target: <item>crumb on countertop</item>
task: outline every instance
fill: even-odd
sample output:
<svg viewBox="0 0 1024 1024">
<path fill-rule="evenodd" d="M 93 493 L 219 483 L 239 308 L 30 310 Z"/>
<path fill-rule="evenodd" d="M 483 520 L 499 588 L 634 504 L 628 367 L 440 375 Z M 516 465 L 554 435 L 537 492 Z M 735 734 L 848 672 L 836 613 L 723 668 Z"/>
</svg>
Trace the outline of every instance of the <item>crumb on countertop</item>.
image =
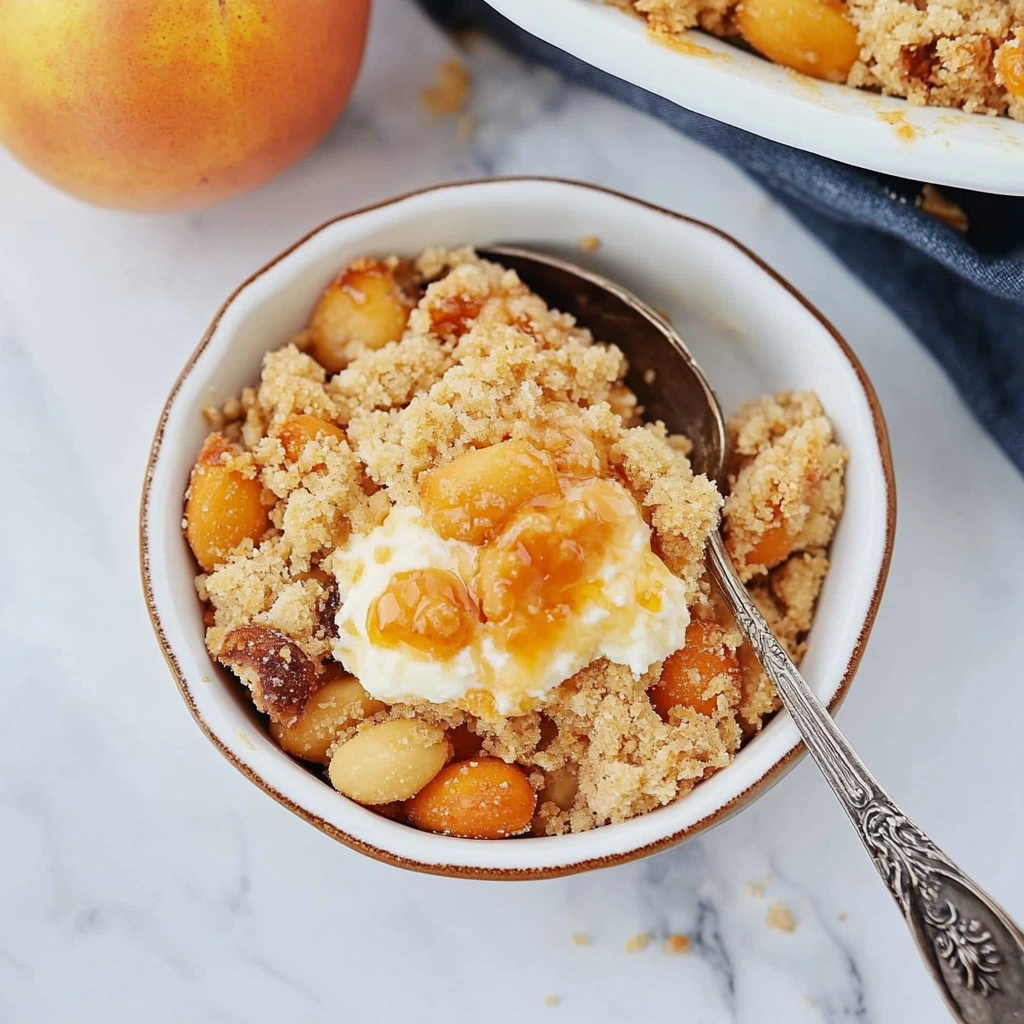
<svg viewBox="0 0 1024 1024">
<path fill-rule="evenodd" d="M 584 235 L 579 240 L 580 248 L 588 252 L 595 252 L 600 248 L 601 242 L 597 236 L 593 235 Z"/>
<path fill-rule="evenodd" d="M 561 997 L 555 994 L 548 994 L 544 1000 L 545 1004 L 550 1007 L 555 1007 L 559 1005 L 561 1001 Z"/>
<path fill-rule="evenodd" d="M 679 955 L 688 952 L 691 947 L 691 940 L 686 934 L 670 934 L 666 939 L 663 946 L 663 952 L 672 955 Z"/>
<path fill-rule="evenodd" d="M 438 64 L 435 81 L 421 92 L 421 104 L 430 115 L 436 118 L 459 114 L 465 109 L 471 89 L 471 79 L 469 71 L 462 62 L 454 58 L 447 58 Z"/>
<path fill-rule="evenodd" d="M 796 921 L 791 911 L 783 904 L 776 902 L 769 905 L 765 922 L 767 927 L 789 933 L 794 931 L 796 927 Z"/>
<path fill-rule="evenodd" d="M 640 952 L 647 948 L 650 938 L 649 932 L 641 932 L 633 935 L 626 943 L 624 947 L 625 951 L 632 954 Z"/>
<path fill-rule="evenodd" d="M 586 947 L 591 945 L 591 940 L 588 934 L 578 931 L 571 934 L 572 943 L 578 947 Z"/>
</svg>

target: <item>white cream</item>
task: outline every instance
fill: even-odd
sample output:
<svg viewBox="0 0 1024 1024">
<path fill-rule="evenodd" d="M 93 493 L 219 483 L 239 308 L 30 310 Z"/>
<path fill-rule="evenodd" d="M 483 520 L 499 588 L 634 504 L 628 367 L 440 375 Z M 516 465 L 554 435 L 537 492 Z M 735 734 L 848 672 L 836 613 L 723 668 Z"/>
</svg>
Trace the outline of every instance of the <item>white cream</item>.
<svg viewBox="0 0 1024 1024">
<path fill-rule="evenodd" d="M 529 666 L 501 647 L 500 627 L 483 622 L 474 641 L 443 662 L 407 646 L 387 647 L 370 642 L 366 623 L 373 602 L 382 594 L 394 573 L 423 568 L 445 569 L 458 575 L 469 588 L 475 574 L 477 548 L 458 541 L 442 539 L 424 524 L 419 509 L 396 506 L 383 523 L 366 536 L 354 537 L 334 555 L 334 568 L 343 600 L 337 616 L 338 634 L 333 653 L 372 695 L 387 702 L 422 700 L 432 702 L 457 701 L 473 690 L 490 693 L 500 714 L 520 712 L 543 697 L 554 687 L 600 657 L 627 666 L 638 676 L 683 645 L 688 618 L 683 585 L 651 551 L 649 529 L 635 505 L 633 515 L 623 520 L 595 575 L 601 583 L 600 597 L 569 617 L 555 650 L 536 652 Z M 647 609 L 637 599 L 638 591 L 659 593 L 658 610 Z"/>
</svg>

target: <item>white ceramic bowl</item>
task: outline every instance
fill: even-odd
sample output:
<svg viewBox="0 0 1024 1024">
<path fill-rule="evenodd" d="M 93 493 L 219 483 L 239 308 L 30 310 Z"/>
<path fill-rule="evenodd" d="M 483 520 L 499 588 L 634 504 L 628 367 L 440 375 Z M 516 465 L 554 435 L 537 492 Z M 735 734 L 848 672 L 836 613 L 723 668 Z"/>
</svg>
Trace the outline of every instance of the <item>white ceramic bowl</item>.
<svg viewBox="0 0 1024 1024">
<path fill-rule="evenodd" d="M 649 39 L 642 20 L 594 0 L 487 0 L 496 10 L 524 29 L 600 69 L 690 109 L 764 137 L 850 164 L 912 179 L 994 193 L 1024 196 L 1024 123 L 938 107 L 918 108 L 903 100 L 808 78 L 703 33 L 689 33 L 693 52 L 681 53 Z"/>
<path fill-rule="evenodd" d="M 360 254 L 415 253 L 429 245 L 510 242 L 561 253 L 620 282 L 670 314 L 730 408 L 763 392 L 783 388 L 814 388 L 852 454 L 847 479 L 847 505 L 833 545 L 833 566 L 824 589 L 803 668 L 813 688 L 834 709 L 848 688 L 872 624 L 887 573 L 894 530 L 895 503 L 890 456 L 882 415 L 865 374 L 835 330 L 796 292 L 749 252 L 716 229 L 619 194 L 572 182 L 528 178 L 441 185 L 343 216 L 316 229 L 239 286 L 222 307 L 171 391 L 156 432 L 144 485 L 140 537 L 144 589 L 153 625 L 180 691 L 201 728 L 232 763 L 264 790 L 323 831 L 362 852 L 401 866 L 445 874 L 493 878 L 539 877 L 567 873 L 652 853 L 710 826 L 764 790 L 799 753 L 797 729 L 782 713 L 726 767 L 679 802 L 625 823 L 564 837 L 474 841 L 428 834 L 385 819 L 350 802 L 283 753 L 269 738 L 243 687 L 209 658 L 193 582 L 195 567 L 181 532 L 182 496 L 206 429 L 200 410 L 258 380 L 261 357 L 303 325 L 318 294 L 340 266 Z M 581 252 L 576 241 L 582 233 L 597 235 L 603 244 L 596 254 Z"/>
</svg>

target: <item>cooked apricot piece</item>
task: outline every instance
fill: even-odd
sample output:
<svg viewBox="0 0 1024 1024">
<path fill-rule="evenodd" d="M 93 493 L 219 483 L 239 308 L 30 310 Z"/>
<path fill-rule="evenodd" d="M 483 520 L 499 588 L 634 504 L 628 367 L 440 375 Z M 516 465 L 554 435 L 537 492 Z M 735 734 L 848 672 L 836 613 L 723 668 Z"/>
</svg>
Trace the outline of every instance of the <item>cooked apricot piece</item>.
<svg viewBox="0 0 1024 1024">
<path fill-rule="evenodd" d="M 420 487 L 421 507 L 431 528 L 442 537 L 480 545 L 491 539 L 522 504 L 532 498 L 559 492 L 558 479 L 547 457 L 523 439 L 502 442 L 469 452 L 425 475 Z"/>
<path fill-rule="evenodd" d="M 401 338 L 414 302 L 397 280 L 393 269 L 380 260 L 360 259 L 351 264 L 325 289 L 314 310 L 308 326 L 310 341 L 309 353 L 332 374 L 344 368 L 353 354 L 361 348 L 376 349 Z"/>
<path fill-rule="evenodd" d="M 300 717 L 292 725 L 271 721 L 269 730 L 274 739 L 287 753 L 305 760 L 323 764 L 328 764 L 328 750 L 347 728 L 362 719 L 368 718 L 385 707 L 383 703 L 370 697 L 354 677 L 342 672 L 339 677 L 328 681 L 313 693 Z"/>
<path fill-rule="evenodd" d="M 408 823 L 424 830 L 471 839 L 494 839 L 517 835 L 527 830 L 531 823 L 536 803 L 536 797 L 523 769 L 493 756 L 453 763 L 442 769 L 405 807 Z"/>
<path fill-rule="evenodd" d="M 747 566 L 762 565 L 769 570 L 782 563 L 792 551 L 795 539 L 782 520 L 777 520 L 768 527 L 744 557 Z"/>
<path fill-rule="evenodd" d="M 307 444 L 318 438 L 332 437 L 340 441 L 345 440 L 345 432 L 338 426 L 319 417 L 307 414 L 292 414 L 281 422 L 273 431 L 273 435 L 280 440 L 284 448 L 287 460 L 292 463 L 297 462 Z"/>
<path fill-rule="evenodd" d="M 684 647 L 672 654 L 665 660 L 659 682 L 649 691 L 650 701 L 664 722 L 669 720 L 669 712 L 673 707 L 686 706 L 704 715 L 712 716 L 716 710 L 718 689 L 709 692 L 712 683 L 723 674 L 727 677 L 729 689 L 739 688 L 740 666 L 736 652 L 724 644 L 725 630 L 711 619 L 693 618 L 687 627 Z"/>
<path fill-rule="evenodd" d="M 453 573 L 442 569 L 429 567 L 394 573 L 385 591 L 372 602 L 367 615 L 367 631 L 371 642 L 380 646 L 394 647 L 404 644 L 441 660 L 448 659 L 469 643 L 479 622 L 479 612 L 462 580 Z"/>
<path fill-rule="evenodd" d="M 846 80 L 852 66 L 859 56 L 857 30 L 848 17 L 846 4 L 838 0 L 743 0 L 738 9 L 735 19 L 738 30 L 747 43 L 770 60 L 813 77 L 841 82 Z"/>
<path fill-rule="evenodd" d="M 552 641 L 551 630 L 559 628 L 569 613 L 581 607 L 601 589 L 595 574 L 605 551 L 621 524 L 634 514 L 633 499 L 607 480 L 597 480 L 575 490 L 565 497 L 543 498 L 521 508 L 498 537 L 480 551 L 475 585 L 487 621 L 502 623 L 509 646 L 538 648 Z"/>
<path fill-rule="evenodd" d="M 367 727 L 337 748 L 330 761 L 329 778 L 337 791 L 362 804 L 376 806 L 409 799 L 417 793 L 439 772 L 451 755 L 451 748 L 443 730 L 415 720 L 404 719 L 388 721 Z"/>
<path fill-rule="evenodd" d="M 1018 100 L 1024 100 L 1024 47 L 1019 39 L 1014 39 L 1002 46 L 997 53 L 996 62 L 996 68 L 1007 91 Z"/>
<path fill-rule="evenodd" d="M 240 472 L 225 465 L 221 459 L 236 450 L 220 434 L 212 434 L 206 440 L 191 474 L 185 509 L 185 537 L 204 572 L 211 572 L 226 559 L 229 553 L 246 539 L 258 542 L 270 525 L 268 509 L 261 501 L 262 486 L 257 478 L 245 478 Z"/>
</svg>

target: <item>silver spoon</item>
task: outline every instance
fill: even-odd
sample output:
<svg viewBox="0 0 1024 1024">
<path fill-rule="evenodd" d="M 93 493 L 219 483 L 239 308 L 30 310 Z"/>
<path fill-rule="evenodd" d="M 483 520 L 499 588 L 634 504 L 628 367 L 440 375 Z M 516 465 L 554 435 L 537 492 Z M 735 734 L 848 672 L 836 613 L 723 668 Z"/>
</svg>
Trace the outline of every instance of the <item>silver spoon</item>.
<svg viewBox="0 0 1024 1024">
<path fill-rule="evenodd" d="M 839 799 L 908 924 L 927 965 L 955 1017 L 966 1024 L 1024 1024 L 1024 935 L 1006 913 L 964 873 L 899 809 L 866 768 L 766 624 L 734 570 L 718 531 L 711 534 L 707 551 L 710 571 L 743 633 L 770 678 L 817 765 Z M 719 482 L 723 477 L 728 445 L 723 413 L 715 393 L 678 334 L 652 309 L 620 286 L 556 257 L 512 247 L 496 246 L 479 252 L 513 270 L 553 307 L 570 312 L 599 339 L 617 344 L 625 353 L 648 416 L 691 438 L 693 470 Z M 641 384 L 646 369 L 657 369 L 654 387 Z"/>
</svg>

